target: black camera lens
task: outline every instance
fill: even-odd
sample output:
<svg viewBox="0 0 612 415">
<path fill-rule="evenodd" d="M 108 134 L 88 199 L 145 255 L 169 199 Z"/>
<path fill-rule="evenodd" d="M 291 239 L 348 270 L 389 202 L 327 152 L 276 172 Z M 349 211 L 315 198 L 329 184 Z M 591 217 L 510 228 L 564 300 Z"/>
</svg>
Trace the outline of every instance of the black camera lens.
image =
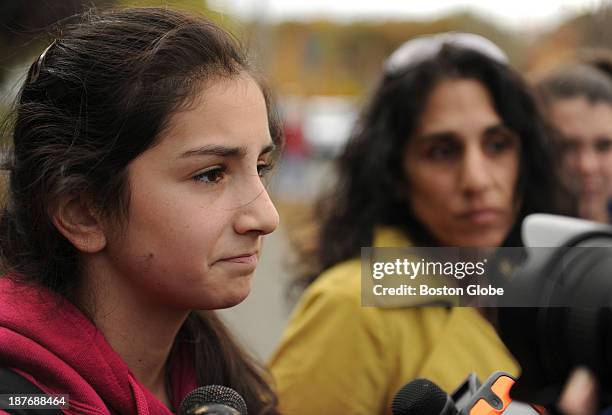
<svg viewBox="0 0 612 415">
<path fill-rule="evenodd" d="M 524 371 L 511 391 L 514 399 L 550 406 L 556 402 L 572 369 L 578 366 L 586 366 L 597 376 L 600 386 L 602 404 L 612 404 L 612 325 L 612 234 L 601 232 L 591 232 L 582 234 L 568 241 L 564 247 L 542 253 L 542 257 L 534 258 L 518 270 L 507 288 L 515 298 L 522 298 L 538 307 L 506 307 L 498 310 L 498 324 L 501 338 L 518 361 Z"/>
</svg>

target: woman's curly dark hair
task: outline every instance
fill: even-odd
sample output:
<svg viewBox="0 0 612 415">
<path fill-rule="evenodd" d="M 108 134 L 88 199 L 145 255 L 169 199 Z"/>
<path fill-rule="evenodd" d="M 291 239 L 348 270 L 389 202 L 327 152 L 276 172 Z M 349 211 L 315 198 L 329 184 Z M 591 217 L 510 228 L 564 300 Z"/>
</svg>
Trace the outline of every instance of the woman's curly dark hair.
<svg viewBox="0 0 612 415">
<path fill-rule="evenodd" d="M 321 272 L 340 262 L 359 255 L 361 246 L 372 246 L 374 228 L 378 225 L 390 225 L 403 231 L 416 245 L 435 246 L 436 242 L 411 211 L 405 190 L 408 185 L 402 166 L 406 145 L 416 128 L 429 95 L 436 84 L 445 79 L 472 79 L 481 83 L 490 93 L 495 109 L 508 127 L 521 138 L 520 170 L 515 196 L 520 204 L 520 213 L 503 246 L 520 246 L 520 225 L 523 218 L 533 212 L 552 212 L 552 189 L 556 185 L 546 130 L 531 92 L 520 76 L 507 66 L 476 51 L 445 45 L 437 55 L 397 73 L 384 75 L 363 113 L 343 152 L 336 161 L 337 183 L 317 202 L 316 215 L 321 221 L 316 243 L 300 252 L 305 271 L 297 282 L 308 286 Z"/>
</svg>

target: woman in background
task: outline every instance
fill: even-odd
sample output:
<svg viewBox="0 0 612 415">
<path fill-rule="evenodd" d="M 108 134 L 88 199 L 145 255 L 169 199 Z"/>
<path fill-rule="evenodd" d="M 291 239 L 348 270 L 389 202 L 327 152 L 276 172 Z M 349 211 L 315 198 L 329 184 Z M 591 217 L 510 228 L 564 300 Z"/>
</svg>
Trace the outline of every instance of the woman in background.
<svg viewBox="0 0 612 415">
<path fill-rule="evenodd" d="M 538 83 L 537 87 L 550 123 L 557 133 L 554 137 L 554 143 L 557 148 L 559 176 L 566 191 L 575 198 L 577 215 L 586 219 L 607 223 L 611 220 L 609 205 L 612 191 L 612 63 L 599 56 L 590 62 L 567 64 L 558 68 Z"/>
<path fill-rule="evenodd" d="M 533 98 L 524 83 L 507 65 L 504 53 L 489 41 L 477 35 L 456 33 L 415 38 L 402 45 L 386 62 L 384 75 L 337 164 L 338 182 L 320 202 L 318 212 L 322 220 L 312 271 L 303 277 L 308 287 L 296 308 L 270 365 L 277 384 L 281 411 L 291 414 L 339 413 L 348 414 L 390 414 L 390 404 L 397 390 L 416 377 L 428 378 L 450 393 L 473 371 L 483 380 L 498 369 L 517 374 L 517 365 L 485 317 L 475 308 L 418 307 L 428 304 L 415 298 L 409 307 L 361 307 L 360 247 L 456 246 L 461 247 L 520 246 L 520 222 L 528 213 L 549 211 L 552 169 L 543 128 Z"/>
<path fill-rule="evenodd" d="M 15 385 L 34 387 L 42 393 L 69 395 L 69 413 L 124 414 L 169 414 L 177 411 L 183 397 L 199 385 L 217 384 L 231 387 L 244 397 L 250 414 L 276 413 L 276 398 L 266 382 L 263 371 L 238 347 L 212 310 L 239 304 L 248 295 L 264 236 L 275 229 L 279 220 L 262 181 L 282 143 L 280 131 L 269 109 L 269 100 L 254 76 L 233 37 L 205 19 L 166 9 L 128 9 L 84 15 L 80 22 L 68 25 L 31 67 L 17 101 L 11 133 L 13 152 L 9 164 L 8 201 L 1 218 L 1 254 L 8 273 L 0 281 L 0 359 L 3 393 L 21 392 Z M 192 310 L 209 310 L 200 315 Z"/>
</svg>

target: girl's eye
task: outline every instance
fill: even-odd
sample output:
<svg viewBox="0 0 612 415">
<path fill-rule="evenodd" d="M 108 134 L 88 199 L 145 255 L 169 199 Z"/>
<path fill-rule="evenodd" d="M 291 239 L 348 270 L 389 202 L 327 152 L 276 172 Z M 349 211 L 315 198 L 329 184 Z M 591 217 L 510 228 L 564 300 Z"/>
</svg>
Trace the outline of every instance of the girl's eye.
<svg viewBox="0 0 612 415">
<path fill-rule="evenodd" d="M 258 174 L 261 178 L 262 177 L 266 176 L 268 172 L 269 172 L 273 169 L 273 165 L 269 163 L 259 163 L 257 167 Z"/>
<path fill-rule="evenodd" d="M 596 141 L 595 146 L 594 145 L 595 149 L 598 153 L 605 153 L 609 152 L 612 148 L 612 140 L 608 138 L 601 138 Z"/>
<path fill-rule="evenodd" d="M 215 167 L 200 173 L 193 177 L 193 181 L 202 182 L 209 184 L 216 184 L 220 182 L 224 178 L 225 174 L 225 169 L 220 167 Z"/>
</svg>

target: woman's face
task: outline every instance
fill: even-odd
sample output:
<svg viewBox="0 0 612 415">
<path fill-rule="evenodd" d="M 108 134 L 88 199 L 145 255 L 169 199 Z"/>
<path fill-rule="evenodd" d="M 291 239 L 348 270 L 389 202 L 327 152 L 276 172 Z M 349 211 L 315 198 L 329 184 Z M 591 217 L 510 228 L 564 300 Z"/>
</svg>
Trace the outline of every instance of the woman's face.
<svg viewBox="0 0 612 415">
<path fill-rule="evenodd" d="M 250 292 L 251 280 L 261 252 L 263 236 L 273 231 L 279 223 L 279 217 L 262 182 L 262 177 L 270 167 L 273 145 L 269 132 L 266 106 L 260 87 L 249 77 L 245 75 L 231 79 L 209 79 L 199 100 L 188 109 L 174 114 L 171 118 L 169 127 L 162 135 L 158 144 L 147 150 L 129 164 L 128 169 L 131 194 L 128 221 L 124 228 L 111 231 L 106 247 L 115 270 L 123 280 L 128 281 L 136 295 L 143 295 L 151 302 L 162 302 L 173 307 L 189 309 L 214 309 L 232 306 L 242 301 Z"/>
<path fill-rule="evenodd" d="M 583 97 L 573 97 L 575 98 L 560 99 L 553 102 L 550 109 L 551 121 L 560 133 L 561 137 L 561 178 L 566 188 L 582 202 L 598 201 L 604 205 L 612 193 L 612 105 L 602 102 L 591 103 Z"/>
<path fill-rule="evenodd" d="M 493 107 L 492 100 L 487 90 L 476 80 L 460 79 L 441 81 L 432 90 L 415 133 L 408 142 L 404 159 L 404 168 L 409 184 L 409 200 L 415 216 L 442 246 L 462 246 L 485 247 L 499 246 L 507 236 L 515 221 L 517 209 L 515 194 L 519 167 L 520 139 L 503 122 Z"/>
</svg>

